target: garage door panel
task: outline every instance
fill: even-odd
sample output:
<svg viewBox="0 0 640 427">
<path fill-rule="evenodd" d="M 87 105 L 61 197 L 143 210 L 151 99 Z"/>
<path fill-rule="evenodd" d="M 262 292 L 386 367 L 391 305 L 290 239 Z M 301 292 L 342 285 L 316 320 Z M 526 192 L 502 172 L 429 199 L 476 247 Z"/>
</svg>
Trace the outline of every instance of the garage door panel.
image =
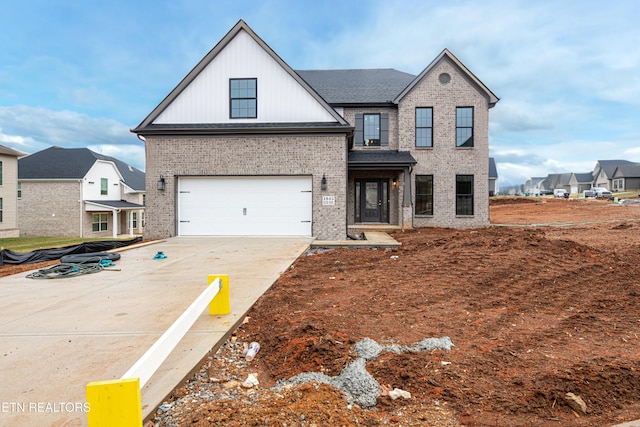
<svg viewBox="0 0 640 427">
<path fill-rule="evenodd" d="M 311 177 L 214 177 L 180 178 L 179 183 L 178 205 L 179 235 L 311 235 L 312 204 L 311 199 Z"/>
</svg>

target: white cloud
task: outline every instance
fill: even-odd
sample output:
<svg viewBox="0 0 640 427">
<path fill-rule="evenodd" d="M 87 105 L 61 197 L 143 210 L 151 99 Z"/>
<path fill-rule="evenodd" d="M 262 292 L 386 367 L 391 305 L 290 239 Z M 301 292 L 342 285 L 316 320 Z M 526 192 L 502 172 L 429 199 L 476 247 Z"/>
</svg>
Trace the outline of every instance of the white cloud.
<svg viewBox="0 0 640 427">
<path fill-rule="evenodd" d="M 65 148 L 73 148 L 93 146 L 98 147 L 104 152 L 122 153 L 122 156 L 114 156 L 140 169 L 144 169 L 144 155 L 139 154 L 144 152 L 144 145 L 130 132 L 128 127 L 112 119 L 91 117 L 85 114 L 71 111 L 54 111 L 43 108 L 24 106 L 0 106 L 0 140 L 9 146 L 22 151 L 28 150 L 29 154 L 55 145 Z"/>
</svg>

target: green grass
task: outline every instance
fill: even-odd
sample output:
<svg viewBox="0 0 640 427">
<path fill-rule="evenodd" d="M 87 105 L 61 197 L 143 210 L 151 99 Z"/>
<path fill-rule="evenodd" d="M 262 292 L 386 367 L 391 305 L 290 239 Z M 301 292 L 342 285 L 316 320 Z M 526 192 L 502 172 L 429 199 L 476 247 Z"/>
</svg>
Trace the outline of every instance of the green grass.
<svg viewBox="0 0 640 427">
<path fill-rule="evenodd" d="M 75 238 L 53 237 L 26 237 L 24 238 L 6 238 L 0 239 L 0 249 L 8 249 L 17 252 L 28 252 L 39 249 L 55 248 L 75 245 L 86 242 L 114 240 L 113 238 Z"/>
</svg>

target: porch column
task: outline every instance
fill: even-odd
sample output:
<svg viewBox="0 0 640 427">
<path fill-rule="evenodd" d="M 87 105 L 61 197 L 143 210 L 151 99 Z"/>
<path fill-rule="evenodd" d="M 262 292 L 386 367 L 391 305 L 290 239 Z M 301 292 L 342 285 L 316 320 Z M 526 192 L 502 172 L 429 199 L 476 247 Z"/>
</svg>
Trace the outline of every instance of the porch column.
<svg viewBox="0 0 640 427">
<path fill-rule="evenodd" d="M 407 167 L 404 171 L 403 195 L 403 199 L 402 206 L 405 207 L 411 206 L 411 188 L 410 173 L 408 168 Z"/>
<path fill-rule="evenodd" d="M 129 228 L 130 232 L 129 235 L 131 238 L 133 235 L 133 211 L 127 211 L 128 220 Z"/>
<path fill-rule="evenodd" d="M 112 216 L 113 238 L 115 239 L 117 238 L 118 228 L 118 211 L 117 209 L 113 209 L 112 212 Z"/>
</svg>

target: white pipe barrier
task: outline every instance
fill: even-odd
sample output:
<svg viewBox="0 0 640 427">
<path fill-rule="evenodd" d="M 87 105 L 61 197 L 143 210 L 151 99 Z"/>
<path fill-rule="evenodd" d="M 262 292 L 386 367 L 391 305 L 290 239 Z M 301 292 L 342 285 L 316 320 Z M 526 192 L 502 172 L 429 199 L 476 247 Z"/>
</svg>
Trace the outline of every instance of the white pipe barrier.
<svg viewBox="0 0 640 427">
<path fill-rule="evenodd" d="M 176 321 L 171 326 L 121 378 L 140 378 L 140 388 L 143 388 L 151 377 L 173 350 L 178 343 L 192 326 L 205 308 L 218 293 L 222 287 L 220 278 L 214 280 Z"/>
<path fill-rule="evenodd" d="M 167 330 L 123 376 L 120 380 L 102 381 L 89 383 L 86 388 L 87 402 L 91 405 L 88 414 L 88 427 L 107 426 L 120 427 L 141 426 L 142 422 L 141 397 L 140 391 L 173 350 L 199 317 L 205 307 L 209 306 L 209 314 L 214 315 L 230 314 L 229 287 L 229 275 L 209 275 L 209 285 L 175 322 Z M 219 294 L 218 298 L 213 300 Z"/>
</svg>

